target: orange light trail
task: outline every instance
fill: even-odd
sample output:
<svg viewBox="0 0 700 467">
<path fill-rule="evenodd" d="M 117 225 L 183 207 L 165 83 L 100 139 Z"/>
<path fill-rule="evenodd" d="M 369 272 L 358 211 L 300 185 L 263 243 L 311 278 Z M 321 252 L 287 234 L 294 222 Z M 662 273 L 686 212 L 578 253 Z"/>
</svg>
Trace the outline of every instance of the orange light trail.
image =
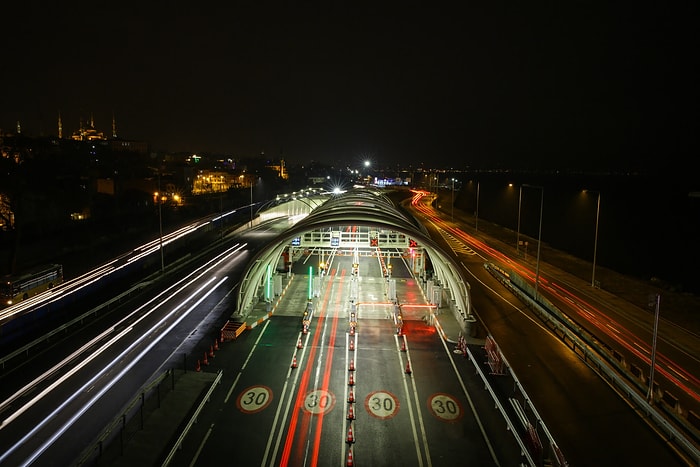
<svg viewBox="0 0 700 467">
<path fill-rule="evenodd" d="M 570 291 L 550 281 L 540 273 L 538 283 L 541 291 L 546 291 L 564 301 L 571 303 L 572 310 L 592 324 L 615 342 L 626 349 L 646 364 L 651 365 L 650 355 L 651 351 L 650 346 L 644 340 L 640 345 L 641 339 L 601 311 Z M 516 273 L 531 283 L 535 282 L 536 274 L 531 270 L 518 263 L 456 227 L 451 226 L 438 215 L 434 208 L 421 201 L 429 193 L 422 191 L 415 191 L 411 202 L 412 206 L 432 222 L 440 229 L 448 232 L 474 249 L 507 265 Z M 678 378 L 676 374 L 700 388 L 700 379 L 681 367 L 661 353 L 657 351 L 657 370 L 669 380 L 696 401 L 700 403 L 700 394 Z"/>
</svg>

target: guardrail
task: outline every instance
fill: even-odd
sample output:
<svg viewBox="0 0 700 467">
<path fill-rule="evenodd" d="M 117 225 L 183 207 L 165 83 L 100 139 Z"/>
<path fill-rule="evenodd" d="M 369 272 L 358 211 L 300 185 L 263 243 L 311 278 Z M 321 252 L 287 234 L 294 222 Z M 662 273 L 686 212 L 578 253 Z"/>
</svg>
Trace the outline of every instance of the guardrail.
<svg viewBox="0 0 700 467">
<path fill-rule="evenodd" d="M 637 408 L 636 412 L 644 416 L 656 426 L 658 430 L 665 434 L 668 442 L 680 449 L 693 465 L 700 465 L 700 450 L 654 406 L 650 405 L 645 396 L 628 384 L 627 380 L 619 375 L 617 363 L 613 366 L 607 358 L 601 357 L 607 355 L 595 338 L 582 328 L 572 321 L 552 305 L 552 309 L 546 308 L 535 301 L 521 288 L 513 284 L 509 273 L 492 264 L 485 263 L 484 267 L 501 282 L 552 326 L 559 337 L 581 357 L 585 363 L 600 375 L 628 402 Z"/>
<path fill-rule="evenodd" d="M 147 399 L 146 395 L 159 388 L 161 383 L 168 377 L 174 378 L 174 370 L 169 370 L 163 373 L 141 389 L 136 397 L 133 398 L 120 415 L 114 418 L 110 424 L 105 428 L 95 441 L 85 450 L 76 463 L 77 466 L 85 465 L 88 461 L 96 455 L 100 457 L 110 438 L 115 436 L 117 432 L 123 437 L 122 433 L 127 427 L 127 422 L 131 417 L 129 416 L 139 404 L 142 410 Z"/>
<path fill-rule="evenodd" d="M 68 322 L 56 328 L 12 352 L 4 356 L 0 357 L 0 368 L 4 369 L 7 362 L 19 356 L 28 354 L 32 349 L 40 344 L 49 340 L 56 335 L 64 332 L 74 325 L 82 322 L 91 316 L 97 315 L 99 311 L 106 309 L 115 303 L 119 303 L 124 298 L 130 296 L 133 292 L 138 291 L 150 285 L 151 281 L 147 281 L 135 285 L 128 290 L 97 306 L 80 315 Z"/>
<path fill-rule="evenodd" d="M 519 435 L 519 431 L 509 416 L 500 399 L 491 385 L 481 366 L 474 355 L 466 344 L 462 337 L 458 343 L 458 347 L 471 362 L 482 381 L 486 390 L 489 394 L 494 402 L 495 406 L 505 421 L 507 428 L 513 435 L 517 443 L 521 450 L 521 454 L 527 461 L 530 466 L 535 467 L 543 464 L 537 462 L 533 459 L 530 447 L 526 445 L 523 437 Z M 505 373 L 514 379 L 517 387 L 520 392 L 525 395 L 525 399 L 537 419 L 537 426 L 542 428 L 545 435 L 547 437 L 553 458 L 548 460 L 553 460 L 557 462 L 556 466 L 563 467 L 569 466 L 554 439 L 537 412 L 532 405 L 524 390 L 510 368 L 504 356 L 501 354 L 499 359 L 503 362 Z M 432 309 L 430 315 L 430 322 L 435 325 L 443 339 L 447 342 L 446 335 Z M 495 348 L 491 350 L 501 353 L 497 348 L 497 344 L 490 335 L 489 337 Z M 537 429 L 533 426 L 533 430 Z M 550 462 L 550 465 L 555 465 Z"/>
<path fill-rule="evenodd" d="M 530 426 L 539 440 L 539 436 L 536 430 L 541 429 L 548 441 L 552 456 L 550 456 L 549 465 L 555 465 L 550 462 L 556 460 L 558 466 L 568 466 L 555 440 L 542 419 L 539 415 L 526 392 L 514 373 L 504 356 L 501 353 L 501 359 L 504 363 L 508 376 L 514 380 L 515 386 L 523 396 L 528 408 L 533 414 L 536 420 L 536 426 Z M 528 446 L 518 434 L 520 432 L 509 417 L 498 396 L 491 386 L 487 377 L 468 346 L 466 352 L 469 359 L 473 364 L 476 370 L 497 407 L 506 421 L 509 429 L 514 435 L 530 465 L 536 466 L 542 464 L 535 461 L 532 456 L 533 452 L 532 446 Z M 540 458 L 543 454 L 542 452 L 536 452 Z"/>
<path fill-rule="evenodd" d="M 199 415 L 203 408 L 210 400 L 211 395 L 214 389 L 221 381 L 223 374 L 223 370 L 219 370 L 215 379 L 204 397 L 188 422 L 172 448 L 161 465 L 164 467 L 169 465 L 175 455 L 176 451 L 181 447 L 182 443 L 192 427 L 196 422 Z"/>
</svg>

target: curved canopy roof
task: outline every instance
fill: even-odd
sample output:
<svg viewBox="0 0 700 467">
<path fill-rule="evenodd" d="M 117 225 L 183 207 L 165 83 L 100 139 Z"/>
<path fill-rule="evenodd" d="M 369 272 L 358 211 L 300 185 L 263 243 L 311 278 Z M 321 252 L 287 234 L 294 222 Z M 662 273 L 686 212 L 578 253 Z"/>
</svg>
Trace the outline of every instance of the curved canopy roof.
<svg viewBox="0 0 700 467">
<path fill-rule="evenodd" d="M 255 302 L 257 289 L 263 282 L 268 265 L 275 269 L 280 256 L 291 240 L 305 232 L 341 225 L 369 226 L 402 233 L 416 240 L 430 258 L 434 268 L 436 282 L 449 292 L 456 305 L 456 311 L 464 322 L 474 321 L 469 293 L 469 286 L 461 277 L 459 264 L 432 240 L 423 226 L 414 218 L 398 208 L 386 195 L 384 189 L 360 188 L 331 196 L 326 202 L 314 209 L 309 215 L 275 238 L 252 259 L 245 273 L 239 293 L 237 309 L 240 313 Z"/>
</svg>

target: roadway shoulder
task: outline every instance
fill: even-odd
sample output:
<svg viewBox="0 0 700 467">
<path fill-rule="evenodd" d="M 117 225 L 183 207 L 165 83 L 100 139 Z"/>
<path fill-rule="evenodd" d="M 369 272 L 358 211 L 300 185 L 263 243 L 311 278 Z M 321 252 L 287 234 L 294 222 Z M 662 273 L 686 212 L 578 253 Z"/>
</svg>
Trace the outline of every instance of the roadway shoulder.
<svg viewBox="0 0 700 467">
<path fill-rule="evenodd" d="M 175 380 L 174 388 L 168 390 L 160 402 L 160 407 L 154 407 L 144 414 L 143 428 L 139 429 L 140 417 L 137 412 L 128 424 L 135 427 L 131 430 L 125 430 L 130 433 L 124 441 L 123 453 L 121 453 L 119 436 L 108 447 L 102 462 L 103 465 L 131 467 L 138 465 L 155 465 L 160 463 L 167 450 L 171 448 L 185 424 L 208 389 L 216 378 L 216 373 L 192 371 L 180 374 Z M 163 382 L 170 387 L 171 382 Z"/>
</svg>

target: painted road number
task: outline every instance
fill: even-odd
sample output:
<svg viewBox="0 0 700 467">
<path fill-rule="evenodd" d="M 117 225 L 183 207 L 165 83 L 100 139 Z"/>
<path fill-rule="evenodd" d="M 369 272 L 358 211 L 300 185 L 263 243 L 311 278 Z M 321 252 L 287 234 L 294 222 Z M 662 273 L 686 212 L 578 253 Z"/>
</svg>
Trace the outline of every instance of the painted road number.
<svg viewBox="0 0 700 467">
<path fill-rule="evenodd" d="M 328 391 L 320 389 L 316 389 L 308 393 L 304 401 L 303 409 L 312 414 L 323 414 L 331 410 L 335 403 L 335 398 L 333 394 Z"/>
<path fill-rule="evenodd" d="M 430 409 L 434 416 L 444 421 L 448 421 L 450 422 L 458 420 L 462 415 L 462 410 L 460 404 L 452 397 L 446 394 L 438 393 L 430 397 L 429 402 Z"/>
<path fill-rule="evenodd" d="M 399 408 L 399 403 L 396 397 L 390 393 L 382 391 L 377 391 L 369 394 L 365 400 L 365 406 L 368 412 L 375 417 L 382 419 L 387 419 L 395 416 Z"/>
<path fill-rule="evenodd" d="M 271 389 L 265 386 L 251 386 L 243 391 L 238 397 L 236 403 L 239 409 L 240 410 L 245 413 L 256 413 L 266 408 L 272 400 L 272 393 Z"/>
</svg>

